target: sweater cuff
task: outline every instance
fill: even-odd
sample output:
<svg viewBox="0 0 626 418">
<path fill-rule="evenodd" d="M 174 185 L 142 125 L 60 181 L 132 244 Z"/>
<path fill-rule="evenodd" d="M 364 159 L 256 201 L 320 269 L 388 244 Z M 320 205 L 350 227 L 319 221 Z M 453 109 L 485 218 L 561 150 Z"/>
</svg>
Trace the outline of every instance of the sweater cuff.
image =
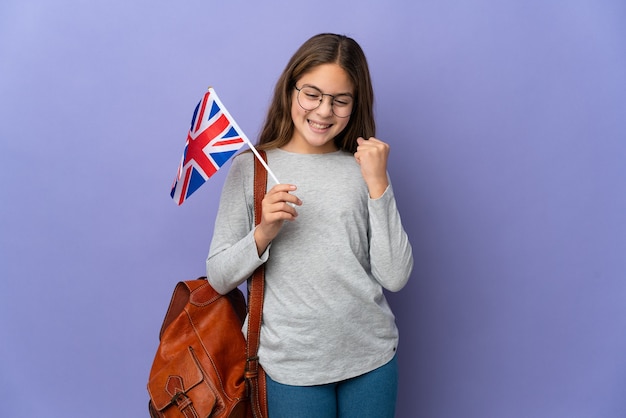
<svg viewBox="0 0 626 418">
<path fill-rule="evenodd" d="M 368 193 L 368 195 L 370 203 L 373 202 L 383 202 L 383 203 L 387 201 L 391 198 L 393 198 L 393 191 L 390 183 L 385 190 L 381 196 L 377 198 L 371 198 Z"/>
<path fill-rule="evenodd" d="M 269 253 L 272 243 L 270 242 L 263 253 L 259 257 L 256 242 L 254 236 L 254 229 L 247 235 L 248 242 L 247 247 L 250 247 L 249 252 L 253 260 L 256 255 L 256 259 L 259 264 L 260 265 L 266 262 L 269 258 Z"/>
</svg>

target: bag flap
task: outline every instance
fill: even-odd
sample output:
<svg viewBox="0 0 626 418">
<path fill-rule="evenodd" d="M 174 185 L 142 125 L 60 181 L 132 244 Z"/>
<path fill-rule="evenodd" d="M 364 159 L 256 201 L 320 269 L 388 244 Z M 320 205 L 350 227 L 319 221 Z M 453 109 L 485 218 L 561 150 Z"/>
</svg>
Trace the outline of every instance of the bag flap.
<svg viewBox="0 0 626 418">
<path fill-rule="evenodd" d="M 188 281 L 184 281 L 177 283 L 170 301 L 159 335 L 159 339 L 161 339 L 163 334 L 168 326 L 175 320 L 182 311 L 187 303 L 188 303 L 192 292 L 206 283 L 206 277 L 202 276 L 195 280 Z"/>
<path fill-rule="evenodd" d="M 169 362 L 157 373 L 152 377 L 148 383 L 148 392 L 157 410 L 161 411 L 172 403 L 177 393 L 186 393 L 198 384 L 202 382 L 203 378 L 202 372 L 199 368 L 193 355 L 193 351 L 191 347 L 183 351 L 177 356 Z"/>
</svg>

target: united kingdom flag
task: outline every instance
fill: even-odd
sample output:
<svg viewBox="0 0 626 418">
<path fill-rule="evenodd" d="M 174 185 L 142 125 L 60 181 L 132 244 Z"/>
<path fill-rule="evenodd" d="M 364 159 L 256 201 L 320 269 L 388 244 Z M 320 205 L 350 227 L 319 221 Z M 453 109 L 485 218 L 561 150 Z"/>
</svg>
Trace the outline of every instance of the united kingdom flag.
<svg viewBox="0 0 626 418">
<path fill-rule="evenodd" d="M 227 111 L 212 88 L 209 88 L 197 106 L 194 112 L 183 155 L 170 195 L 179 206 L 193 193 L 245 144 L 244 136 L 238 132 L 239 128 Z"/>
</svg>

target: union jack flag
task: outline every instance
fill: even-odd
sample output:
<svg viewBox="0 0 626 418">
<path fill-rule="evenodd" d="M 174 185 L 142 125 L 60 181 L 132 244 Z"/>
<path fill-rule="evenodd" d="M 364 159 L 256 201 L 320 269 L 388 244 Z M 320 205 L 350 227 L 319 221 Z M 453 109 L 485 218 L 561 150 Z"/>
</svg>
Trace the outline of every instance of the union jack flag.
<svg viewBox="0 0 626 418">
<path fill-rule="evenodd" d="M 209 88 L 197 106 L 194 112 L 184 151 L 170 195 L 179 206 L 208 179 L 246 143 L 245 136 L 238 132 L 240 129 L 225 108 L 212 88 Z"/>
</svg>

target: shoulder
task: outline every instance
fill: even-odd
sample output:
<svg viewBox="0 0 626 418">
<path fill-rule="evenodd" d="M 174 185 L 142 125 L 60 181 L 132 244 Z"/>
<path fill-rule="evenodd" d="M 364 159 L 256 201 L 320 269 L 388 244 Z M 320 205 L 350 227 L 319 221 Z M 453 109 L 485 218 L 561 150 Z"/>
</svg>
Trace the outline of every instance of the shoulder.
<svg viewBox="0 0 626 418">
<path fill-rule="evenodd" d="M 236 155 L 233 159 L 233 167 L 236 163 L 238 165 L 247 164 L 251 164 L 255 155 L 251 152 L 253 151 L 246 150 Z"/>
<path fill-rule="evenodd" d="M 360 168 L 354 157 L 354 155 L 348 152 L 344 151 L 338 151 L 336 152 L 325 155 L 327 156 L 323 160 L 324 169 L 331 170 L 340 173 L 347 176 L 357 174 L 360 179 Z"/>
<path fill-rule="evenodd" d="M 230 194 L 235 190 L 243 189 L 243 193 L 247 195 L 252 188 L 253 185 L 254 171 L 253 159 L 254 155 L 250 152 L 245 152 L 236 155 L 231 161 L 224 187 L 224 190 L 228 190 Z"/>
<path fill-rule="evenodd" d="M 242 177 L 246 177 L 252 175 L 254 169 L 253 162 L 254 154 L 251 152 L 243 152 L 238 154 L 233 158 L 232 163 L 230 170 L 232 172 L 238 176 Z"/>
</svg>

